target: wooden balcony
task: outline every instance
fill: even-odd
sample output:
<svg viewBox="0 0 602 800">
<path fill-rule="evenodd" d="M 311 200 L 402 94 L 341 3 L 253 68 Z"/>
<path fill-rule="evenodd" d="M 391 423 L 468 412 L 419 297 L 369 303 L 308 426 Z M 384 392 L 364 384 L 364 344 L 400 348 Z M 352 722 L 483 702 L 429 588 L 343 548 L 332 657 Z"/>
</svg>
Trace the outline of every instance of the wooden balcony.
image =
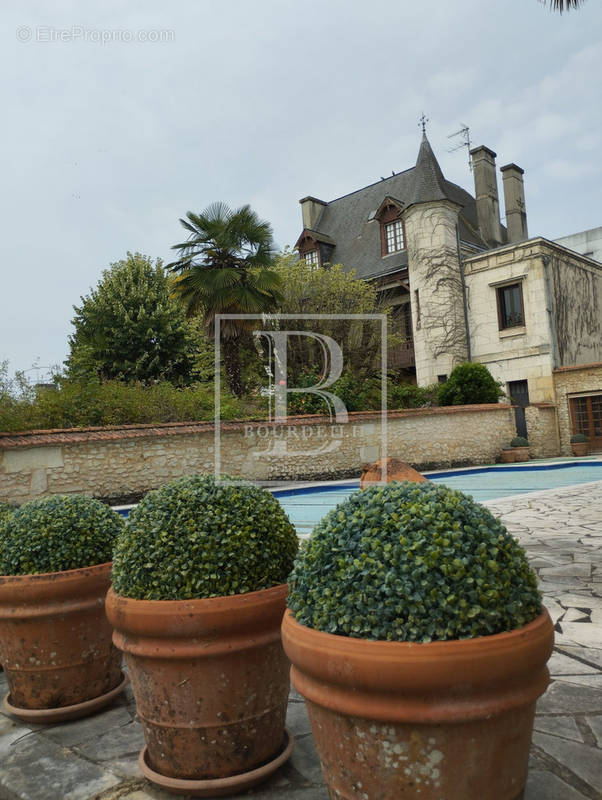
<svg viewBox="0 0 602 800">
<path fill-rule="evenodd" d="M 398 369 L 411 367 L 415 367 L 415 360 L 413 340 L 409 339 L 401 344 L 388 349 L 388 364 L 389 368 Z"/>
</svg>

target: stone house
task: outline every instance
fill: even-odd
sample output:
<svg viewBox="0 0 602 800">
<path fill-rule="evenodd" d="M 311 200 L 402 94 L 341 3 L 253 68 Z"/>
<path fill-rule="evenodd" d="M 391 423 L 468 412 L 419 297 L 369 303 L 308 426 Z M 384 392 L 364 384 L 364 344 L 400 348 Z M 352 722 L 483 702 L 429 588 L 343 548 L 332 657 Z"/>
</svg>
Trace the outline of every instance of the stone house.
<svg viewBox="0 0 602 800">
<path fill-rule="evenodd" d="M 502 167 L 506 225 L 501 225 L 495 153 L 484 145 L 471 150 L 475 189 L 474 195 L 445 179 L 428 140 L 424 134 L 415 166 L 327 203 L 311 196 L 301 199 L 303 228 L 297 244 L 300 255 L 311 264 L 341 263 L 366 280 L 374 281 L 392 305 L 406 340 L 403 346 L 390 354 L 389 365 L 422 386 L 445 380 L 456 363 L 469 360 L 485 363 L 517 406 L 517 429 L 528 434 L 535 454 L 548 455 L 569 451 L 570 432 L 583 431 L 589 437 L 591 449 L 602 451 L 602 263 L 563 244 L 528 235 L 522 168 L 513 163 Z"/>
</svg>

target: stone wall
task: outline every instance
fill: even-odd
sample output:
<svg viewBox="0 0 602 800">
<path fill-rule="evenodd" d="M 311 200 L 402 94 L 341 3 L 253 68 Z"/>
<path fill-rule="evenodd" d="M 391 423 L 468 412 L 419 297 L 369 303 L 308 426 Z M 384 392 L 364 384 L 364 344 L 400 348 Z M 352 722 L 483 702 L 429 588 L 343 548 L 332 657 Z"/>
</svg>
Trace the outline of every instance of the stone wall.
<svg viewBox="0 0 602 800">
<path fill-rule="evenodd" d="M 525 412 L 530 456 L 534 458 L 548 458 L 558 456 L 559 452 L 559 441 L 556 409 L 553 404 L 532 404 L 525 408 Z"/>
<path fill-rule="evenodd" d="M 570 398 L 580 396 L 602 393 L 602 363 L 597 363 L 581 366 L 558 368 L 553 375 L 556 393 L 558 422 L 560 441 L 560 450 L 563 455 L 571 455 L 570 437 L 572 433 L 572 424 L 570 412 Z"/>
<path fill-rule="evenodd" d="M 20 434 L 0 434 L 0 500 L 17 503 L 52 493 L 83 493 L 115 502 L 135 497 L 170 480 L 186 474 L 213 471 L 216 445 L 214 425 L 208 423 L 175 423 L 163 425 L 39 432 Z M 360 475 L 362 465 L 381 456 L 382 416 L 375 412 L 350 414 L 348 424 L 333 426 L 326 418 L 314 416 L 292 418 L 282 425 L 274 440 L 266 423 L 228 422 L 221 426 L 219 439 L 220 471 L 256 480 L 315 480 Z M 491 405 L 407 410 L 388 413 L 386 420 L 387 455 L 399 458 L 420 469 L 494 462 L 500 450 L 515 434 L 513 411 L 509 405 Z M 309 448 L 327 448 L 319 453 L 301 454 Z M 266 447 L 272 447 L 272 454 L 266 454 Z"/>
</svg>

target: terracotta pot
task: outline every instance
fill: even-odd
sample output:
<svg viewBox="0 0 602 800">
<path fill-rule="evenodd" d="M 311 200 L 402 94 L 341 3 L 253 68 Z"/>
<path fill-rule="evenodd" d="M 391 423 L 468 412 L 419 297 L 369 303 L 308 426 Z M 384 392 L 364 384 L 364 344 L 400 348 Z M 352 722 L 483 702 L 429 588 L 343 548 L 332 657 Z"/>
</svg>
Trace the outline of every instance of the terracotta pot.
<svg viewBox="0 0 602 800">
<path fill-rule="evenodd" d="M 515 454 L 514 449 L 504 449 L 501 451 L 500 458 L 502 463 L 513 463 L 515 460 Z"/>
<path fill-rule="evenodd" d="M 479 638 L 421 644 L 362 640 L 319 632 L 297 623 L 289 610 L 283 621 L 283 644 L 292 663 L 291 678 L 294 686 L 304 695 L 324 776 L 332 796 L 349 800 L 395 800 L 402 798 L 421 800 L 514 800 L 523 796 L 536 700 L 545 690 L 550 679 L 546 664 L 553 647 L 553 625 L 546 610 L 533 622 L 517 631 Z"/>
<path fill-rule="evenodd" d="M 523 447 L 513 447 L 514 455 L 514 461 L 519 462 L 527 462 L 530 458 L 529 453 L 529 449 L 528 445 Z"/>
<path fill-rule="evenodd" d="M 576 442 L 571 444 L 572 452 L 574 456 L 584 456 L 588 455 L 589 447 L 589 442 Z"/>
<path fill-rule="evenodd" d="M 280 627 L 289 587 L 285 584 L 262 591 L 217 598 L 175 601 L 149 601 L 124 598 L 109 590 L 106 603 L 108 617 L 115 629 L 113 641 L 125 654 L 135 698 L 147 745 L 146 761 L 152 770 L 170 778 L 216 779 L 250 771 L 279 755 L 284 745 L 284 726 L 289 688 L 289 663 L 282 649 Z"/>
<path fill-rule="evenodd" d="M 65 709 L 111 693 L 121 682 L 121 653 L 111 644 L 112 629 L 105 614 L 104 601 L 110 582 L 111 562 L 100 565 L 61 572 L 32 575 L 0 576 L 0 658 L 8 681 L 11 712 L 19 715 L 19 709 Z M 82 713 L 89 713 L 97 707 L 86 706 Z"/>
</svg>

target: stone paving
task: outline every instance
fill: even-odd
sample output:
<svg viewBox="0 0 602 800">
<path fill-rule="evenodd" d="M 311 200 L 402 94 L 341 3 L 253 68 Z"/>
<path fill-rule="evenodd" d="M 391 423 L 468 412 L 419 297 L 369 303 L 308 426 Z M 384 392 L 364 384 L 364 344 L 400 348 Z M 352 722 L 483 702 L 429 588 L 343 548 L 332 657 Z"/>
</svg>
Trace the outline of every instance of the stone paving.
<svg viewBox="0 0 602 800">
<path fill-rule="evenodd" d="M 602 800 L 602 482 L 487 502 L 525 546 L 533 566 L 537 569 L 545 599 L 556 626 L 556 644 L 549 664 L 553 682 L 538 705 L 525 800 Z M 165 800 L 174 796 L 156 789 L 142 778 L 137 765 L 137 755 L 144 742 L 130 690 L 108 710 L 86 719 L 50 727 L 25 725 L 0 713 L 0 800 Z M 292 758 L 268 783 L 244 796 L 253 800 L 327 800 L 328 794 L 324 786 L 302 698 L 291 692 L 287 721 L 297 740 Z M 6 690 L 3 675 L 0 688 L 3 695 Z M 389 797 L 370 800 L 396 800 Z"/>
</svg>

